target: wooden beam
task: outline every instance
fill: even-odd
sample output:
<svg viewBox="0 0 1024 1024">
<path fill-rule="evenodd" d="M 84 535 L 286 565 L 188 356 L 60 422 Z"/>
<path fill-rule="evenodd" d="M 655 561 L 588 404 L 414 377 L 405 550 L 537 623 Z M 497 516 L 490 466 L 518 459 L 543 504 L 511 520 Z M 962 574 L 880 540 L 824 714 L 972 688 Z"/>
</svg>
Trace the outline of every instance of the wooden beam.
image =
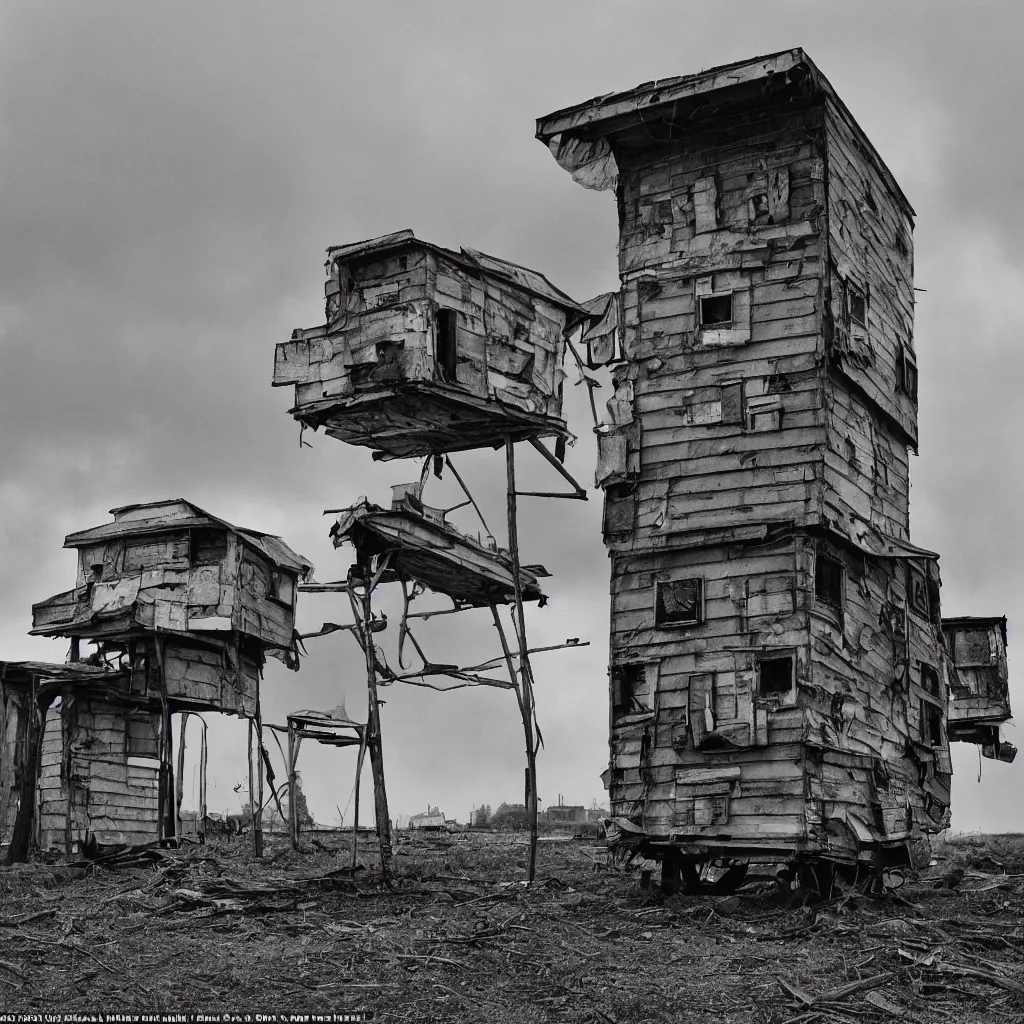
<svg viewBox="0 0 1024 1024">
<path fill-rule="evenodd" d="M 289 720 L 287 729 L 288 755 L 289 813 L 289 831 L 291 844 L 294 849 L 298 850 L 298 832 L 299 828 L 296 796 L 297 784 L 297 774 L 296 765 L 298 750 L 298 741 L 293 723 Z"/>
<path fill-rule="evenodd" d="M 507 507 L 509 550 L 511 555 L 515 610 L 519 647 L 519 675 L 521 691 L 521 706 L 527 749 L 527 758 L 525 802 L 530 824 L 530 845 L 528 863 L 528 881 L 532 882 L 535 876 L 538 833 L 538 806 L 535 739 L 534 734 L 534 704 L 531 667 L 526 635 L 518 542 L 514 441 L 509 434 L 506 439 Z M 542 451 L 551 461 L 555 461 L 541 445 Z M 511 660 L 507 655 L 505 660 L 511 664 Z M 497 622 L 496 609 L 494 615 Z"/>
<path fill-rule="evenodd" d="M 542 492 L 518 492 L 522 494 L 533 494 L 539 496 L 569 497 L 587 500 L 586 490 L 571 476 L 564 466 L 546 447 L 538 438 L 530 438 L 530 443 L 561 476 L 574 488 L 575 494 L 549 494 Z"/>
<path fill-rule="evenodd" d="M 362 640 L 366 663 L 368 702 L 368 717 L 366 727 L 366 744 L 369 751 L 374 784 L 376 830 L 380 848 L 381 872 L 383 884 L 390 889 L 392 883 L 391 872 L 392 849 L 390 820 L 387 800 L 383 762 L 379 704 L 377 690 L 377 672 L 372 630 L 372 580 L 365 578 L 369 573 L 368 567 L 364 567 L 364 578 L 362 600 Z"/>
<path fill-rule="evenodd" d="M 354 812 L 351 854 L 351 869 L 355 869 L 357 862 L 360 801 L 360 789 L 364 758 L 366 751 L 366 728 L 360 731 L 360 740 L 355 777 L 354 798 Z"/>
</svg>

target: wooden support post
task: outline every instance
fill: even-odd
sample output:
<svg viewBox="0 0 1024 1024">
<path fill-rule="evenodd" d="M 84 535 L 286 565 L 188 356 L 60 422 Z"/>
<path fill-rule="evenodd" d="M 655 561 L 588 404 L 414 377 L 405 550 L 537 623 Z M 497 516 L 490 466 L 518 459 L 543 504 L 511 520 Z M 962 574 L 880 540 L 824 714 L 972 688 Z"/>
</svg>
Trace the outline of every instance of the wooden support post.
<svg viewBox="0 0 1024 1024">
<path fill-rule="evenodd" d="M 263 840 L 262 815 L 264 796 L 264 769 L 262 728 L 260 702 L 260 688 L 262 669 L 257 677 L 256 690 L 256 703 L 255 716 L 251 723 L 250 741 L 255 735 L 256 743 L 256 802 L 253 808 L 253 823 L 254 855 L 258 859 L 263 857 Z"/>
<path fill-rule="evenodd" d="M 519 646 L 519 673 L 521 692 L 521 705 L 527 748 L 526 785 L 526 802 L 530 825 L 530 845 L 528 865 L 528 880 L 532 882 L 535 876 L 538 829 L 538 802 L 536 760 L 536 745 L 534 733 L 534 703 L 531 667 L 526 634 L 518 544 L 514 441 L 511 435 L 506 435 L 506 443 L 508 540 L 511 557 L 516 620 Z"/>
<path fill-rule="evenodd" d="M 354 812 L 351 857 L 351 868 L 355 869 L 357 862 L 359 817 L 360 807 L 360 790 L 361 778 L 366 750 L 366 730 L 364 726 L 360 732 L 360 742 L 357 757 L 354 792 Z"/>
<path fill-rule="evenodd" d="M 6 858 L 7 865 L 27 862 L 34 844 L 38 845 L 39 815 L 37 811 L 37 794 L 42 758 L 42 747 L 47 715 L 52 703 L 60 693 L 60 682 L 45 682 L 38 686 L 33 676 L 30 698 L 24 707 L 28 720 L 26 724 L 26 736 L 21 764 L 20 797 Z"/>
<path fill-rule="evenodd" d="M 385 886 L 391 887 L 391 861 L 392 857 L 391 830 L 384 775 L 379 707 L 377 688 L 376 658 L 372 630 L 372 618 L 371 599 L 373 585 L 368 566 L 364 566 L 362 605 L 362 636 L 366 662 L 368 697 L 368 715 L 366 727 L 366 744 L 369 751 L 374 784 L 376 830 L 379 841 L 382 881 Z"/>
<path fill-rule="evenodd" d="M 207 805 L 207 779 L 208 749 L 207 726 L 205 719 L 199 717 L 202 727 L 199 771 L 199 819 L 198 834 L 200 842 L 205 844 L 208 812 Z"/>
<path fill-rule="evenodd" d="M 167 690 L 166 663 L 166 644 L 164 639 L 159 636 L 154 641 L 158 672 L 158 680 L 161 709 L 159 788 L 159 837 L 161 844 L 173 843 L 176 837 L 176 818 L 174 806 L 174 785 L 172 719 Z"/>
<path fill-rule="evenodd" d="M 189 712 L 182 712 L 180 718 L 180 725 L 179 744 L 177 758 L 177 768 L 175 782 L 175 797 L 174 806 L 176 835 L 180 837 L 182 833 L 181 814 L 181 808 L 183 800 L 183 786 L 186 730 Z"/>
<path fill-rule="evenodd" d="M 252 837 L 254 856 L 258 858 L 262 856 L 262 837 L 256 828 L 257 802 L 256 766 L 254 762 L 254 745 L 255 723 L 253 718 L 248 718 L 248 793 L 250 813 L 250 825 Z"/>
<path fill-rule="evenodd" d="M 296 767 L 298 748 L 295 726 L 292 720 L 288 719 L 287 725 L 288 733 L 288 775 L 289 797 L 289 831 L 291 844 L 294 849 L 298 850 L 299 823 L 298 818 L 298 809 L 296 797 L 297 775 Z"/>
</svg>

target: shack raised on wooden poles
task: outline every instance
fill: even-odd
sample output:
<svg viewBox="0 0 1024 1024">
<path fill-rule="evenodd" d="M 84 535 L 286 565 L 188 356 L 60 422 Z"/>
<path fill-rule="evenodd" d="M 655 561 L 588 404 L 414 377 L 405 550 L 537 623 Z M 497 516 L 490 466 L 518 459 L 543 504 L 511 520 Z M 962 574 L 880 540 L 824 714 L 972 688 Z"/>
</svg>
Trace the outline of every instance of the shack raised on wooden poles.
<svg viewBox="0 0 1024 1024">
<path fill-rule="evenodd" d="M 345 581 L 309 589 L 347 591 L 357 620 L 352 627 L 367 662 L 368 716 L 365 736 L 374 775 L 375 811 L 383 875 L 387 880 L 391 848 L 376 683 L 398 679 L 378 658 L 372 635 L 387 624 L 372 612 L 371 595 L 378 583 L 397 582 L 447 595 L 458 609 L 490 606 L 510 677 L 506 683 L 448 666 L 443 672 L 425 662 L 421 671 L 402 676 L 453 675 L 464 685 L 504 685 L 516 690 L 523 719 L 527 754 L 527 802 L 533 811 L 529 876 L 533 877 L 536 842 L 536 724 L 522 601 L 541 599 L 535 566 L 520 566 L 516 520 L 516 496 L 586 497 L 561 464 L 568 432 L 562 414 L 566 325 L 585 311 L 535 271 L 466 248 L 457 252 L 419 240 L 408 230 L 328 250 L 325 324 L 296 332 L 276 348 L 273 384 L 296 387 L 292 415 L 306 428 L 323 428 L 329 436 L 372 449 L 374 459 L 426 458 L 418 482 L 396 485 L 390 510 L 364 503 L 348 511 L 331 531 L 336 545 L 352 542 L 358 559 Z M 508 550 L 500 551 L 481 515 L 488 545 L 459 534 L 445 518 L 452 510 L 432 509 L 421 500 L 431 467 L 438 477 L 446 466 L 466 492 L 466 504 L 480 510 L 448 457 L 450 453 L 487 447 L 505 448 L 508 486 Z M 514 444 L 527 440 L 574 488 L 569 494 L 518 492 L 515 485 Z M 495 606 L 512 603 L 516 643 L 509 645 Z M 408 599 L 399 637 L 408 636 Z M 555 438 L 555 452 L 550 452 L 541 439 Z"/>
<path fill-rule="evenodd" d="M 908 449 L 917 449 L 918 374 L 914 343 L 913 210 L 890 171 L 822 74 L 801 50 L 791 50 L 594 99 L 539 119 L 536 135 L 581 185 L 614 190 L 618 206 L 620 291 L 603 302 L 603 318 L 618 329 L 591 332 L 590 363 L 613 366 L 614 395 L 599 439 L 598 483 L 605 489 L 604 535 L 611 562 L 610 761 L 606 776 L 613 813 L 663 865 L 663 884 L 670 889 L 713 877 L 731 885 L 751 860 L 804 862 L 812 884 L 829 878 L 832 865 L 880 867 L 905 861 L 909 837 L 946 828 L 949 813 L 951 737 L 980 742 L 986 755 L 1011 757 L 997 730 L 1007 716 L 1004 620 L 940 620 L 938 556 L 910 543 Z M 950 713 L 950 692 L 971 697 L 971 708 Z"/>
<path fill-rule="evenodd" d="M 229 712 L 251 720 L 260 749 L 260 683 L 266 654 L 298 668 L 293 626 L 298 585 L 313 568 L 276 536 L 236 527 L 181 499 L 114 508 L 114 522 L 67 536 L 64 546 L 79 551 L 76 587 L 33 606 L 33 635 L 71 638 L 69 664 L 0 663 L 0 826 L 20 824 L 13 846 L 32 837 L 41 849 L 61 848 L 70 853 L 85 841 L 138 843 L 177 838 L 181 791 L 175 795 L 171 714 L 207 711 Z M 91 642 L 96 648 L 83 660 L 81 642 Z M 45 713 L 59 697 L 59 713 Z M 261 756 L 250 748 L 250 765 Z"/>
</svg>

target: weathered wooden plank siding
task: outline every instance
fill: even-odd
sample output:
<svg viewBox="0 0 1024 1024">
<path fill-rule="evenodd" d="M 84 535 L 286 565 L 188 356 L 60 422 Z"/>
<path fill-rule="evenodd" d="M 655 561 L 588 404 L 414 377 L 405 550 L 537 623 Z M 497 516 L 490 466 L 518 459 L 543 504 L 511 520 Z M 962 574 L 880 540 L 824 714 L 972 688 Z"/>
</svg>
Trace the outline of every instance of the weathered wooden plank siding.
<svg viewBox="0 0 1024 1024">
<path fill-rule="evenodd" d="M 788 538 L 768 545 L 725 545 L 612 556 L 612 657 L 611 796 L 614 813 L 634 813 L 640 801 L 647 829 L 703 836 L 728 833 L 735 840 L 769 837 L 796 839 L 804 834 L 803 787 L 800 746 L 805 728 L 795 689 L 785 696 L 760 697 L 756 691 L 756 657 L 776 651 L 795 658 L 795 678 L 808 678 L 805 580 L 798 577 L 795 541 Z M 741 765 L 739 780 L 728 800 L 728 821 L 705 824 L 687 820 L 691 790 L 676 781 L 679 772 L 698 767 L 726 768 Z M 703 621 L 691 627 L 659 626 L 655 620 L 656 584 L 681 579 L 701 579 L 703 592 Z M 633 714 L 622 714 L 615 710 L 615 674 L 636 663 L 645 665 L 644 682 L 633 689 Z M 715 726 L 730 736 L 734 745 L 718 750 L 701 750 L 695 745 L 705 731 L 705 708 L 713 714 Z"/>
<path fill-rule="evenodd" d="M 274 596 L 273 578 L 275 571 L 269 563 L 252 552 L 243 549 L 239 570 L 239 598 L 240 628 L 242 632 L 261 639 L 272 645 L 286 647 L 291 644 L 294 625 L 293 595 L 292 602 L 278 601 Z"/>
<path fill-rule="evenodd" d="M 875 408 L 839 380 L 831 377 L 826 391 L 827 425 L 823 472 L 825 518 L 830 528 L 856 542 L 868 523 L 878 534 L 909 541 L 909 462 L 906 441 L 900 436 L 887 418 L 880 416 Z"/>
<path fill-rule="evenodd" d="M 827 146 L 830 353 L 841 372 L 863 392 L 876 409 L 900 425 L 910 443 L 917 444 L 917 402 L 898 385 L 898 367 L 906 351 L 913 357 L 914 294 L 913 287 L 913 218 L 898 197 L 891 191 L 872 159 L 867 155 L 842 112 L 829 103 L 824 120 Z M 849 284 L 866 296 L 866 331 L 851 321 L 849 306 Z"/>
<path fill-rule="evenodd" d="M 255 713 L 261 666 L 245 650 L 239 655 L 233 647 L 224 645 L 217 649 L 172 642 L 167 643 L 164 655 L 167 696 L 173 700 L 193 704 L 200 708 L 212 706 L 223 712 L 251 716 Z M 131 691 L 134 696 L 159 699 L 161 691 L 157 656 L 150 644 L 138 650 L 132 666 Z"/>
<path fill-rule="evenodd" d="M 7 686 L 0 680 L 0 844 L 9 841 L 20 801 L 21 775 L 27 729 L 28 695 L 23 689 Z"/>
<path fill-rule="evenodd" d="M 342 309 L 325 326 L 295 332 L 291 341 L 276 346 L 274 384 L 295 384 L 297 408 L 409 381 L 444 383 L 482 400 L 494 395 L 507 405 L 560 418 L 564 312 L 545 300 L 495 277 L 473 272 L 438 252 L 411 249 L 408 253 L 369 262 L 356 261 L 342 267 Z M 455 312 L 456 351 L 454 380 L 446 380 L 438 364 L 437 312 L 443 309 Z M 340 284 L 328 280 L 328 292 Z"/>
<path fill-rule="evenodd" d="M 695 133 L 676 143 L 665 143 L 647 150 L 621 152 L 618 165 L 622 192 L 620 206 L 620 273 L 625 275 L 644 267 L 683 261 L 694 274 L 711 265 L 720 270 L 738 266 L 773 234 L 765 217 L 757 222 L 766 232 L 759 237 L 750 231 L 750 200 L 769 191 L 769 175 L 788 173 L 788 202 L 775 212 L 774 223 L 807 221 L 820 200 L 823 119 L 820 107 L 815 111 L 800 110 L 766 117 L 754 123 L 733 126 L 730 142 L 723 145 L 721 132 Z M 747 243 L 734 244 L 725 256 L 717 230 L 752 235 Z M 712 211 L 708 222 L 707 207 L 720 213 L 717 223 Z M 702 198 L 714 193 L 709 202 Z"/>
<path fill-rule="evenodd" d="M 869 766 L 894 781 L 884 785 L 870 772 L 865 771 L 825 809 L 828 816 L 843 818 L 856 810 L 885 805 L 891 788 L 893 795 L 888 820 L 871 823 L 889 838 L 899 838 L 909 830 L 910 818 L 896 813 L 898 803 L 926 827 L 939 828 L 949 804 L 949 753 L 944 731 L 940 742 L 934 745 L 926 727 L 926 706 L 945 708 L 941 645 L 938 638 L 937 608 L 925 615 L 914 608 L 907 596 L 907 561 L 859 556 L 837 546 L 828 548 L 829 555 L 842 561 L 844 578 L 842 614 L 827 605 L 811 604 L 811 677 L 801 695 L 809 713 L 808 742 L 821 747 L 869 757 Z M 936 685 L 930 702 L 922 666 L 933 671 Z M 802 558 L 813 564 L 815 546 L 808 542 Z M 888 626 L 889 621 L 902 623 L 896 630 Z"/>
<path fill-rule="evenodd" d="M 636 426 L 627 427 L 631 450 L 626 460 L 638 483 L 630 495 L 613 498 L 633 504 L 632 514 L 619 513 L 620 530 L 608 532 L 609 544 L 637 550 L 671 545 L 671 535 L 755 521 L 811 524 L 820 520 L 825 411 L 822 367 L 824 271 L 820 218 L 825 202 L 822 112 L 804 110 L 773 115 L 736 130 L 727 146 L 718 132 L 623 155 L 620 247 L 624 352 Z M 732 292 L 734 324 L 724 338 L 699 324 L 699 294 Z M 770 180 L 785 186 L 770 219 L 755 210 L 755 200 L 766 195 Z M 715 191 L 715 202 L 701 210 L 708 189 Z"/>
<path fill-rule="evenodd" d="M 90 833 L 100 842 L 141 843 L 159 839 L 158 812 L 158 765 L 150 753 L 131 754 L 136 745 L 129 746 L 129 714 L 123 708 L 94 697 L 78 696 L 49 712 L 43 742 L 38 815 L 40 842 L 43 849 L 65 849 L 69 839 L 73 847 Z M 149 751 L 157 716 L 133 712 L 134 732 L 140 740 L 145 735 L 151 739 L 138 748 Z"/>
<path fill-rule="evenodd" d="M 37 834 L 41 849 L 65 849 L 65 827 L 67 819 L 67 798 L 63 772 L 63 762 L 64 732 L 62 704 L 50 708 L 46 718 L 40 754 L 40 768 L 37 789 Z"/>
</svg>

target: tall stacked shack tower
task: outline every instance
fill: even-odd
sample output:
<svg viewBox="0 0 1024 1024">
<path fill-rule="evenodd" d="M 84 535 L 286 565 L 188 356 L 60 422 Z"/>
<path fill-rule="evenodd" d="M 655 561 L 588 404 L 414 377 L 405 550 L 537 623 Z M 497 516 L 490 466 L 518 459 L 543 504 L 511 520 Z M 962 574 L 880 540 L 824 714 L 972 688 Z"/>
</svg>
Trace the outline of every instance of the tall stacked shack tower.
<svg viewBox="0 0 1024 1024">
<path fill-rule="evenodd" d="M 599 484 L 605 488 L 604 536 L 611 560 L 611 758 L 607 777 L 613 814 L 629 819 L 650 839 L 648 849 L 685 874 L 703 857 L 895 862 L 913 833 L 946 827 L 951 776 L 946 709 L 955 666 L 946 656 L 941 629 L 937 556 L 910 544 L 908 454 L 918 443 L 912 235 L 914 212 L 890 171 L 823 76 L 799 49 L 591 100 L 540 119 L 536 134 L 580 184 L 615 189 L 620 223 L 617 339 L 595 328 L 589 363 L 614 365 L 610 422 L 599 430 Z"/>
</svg>

